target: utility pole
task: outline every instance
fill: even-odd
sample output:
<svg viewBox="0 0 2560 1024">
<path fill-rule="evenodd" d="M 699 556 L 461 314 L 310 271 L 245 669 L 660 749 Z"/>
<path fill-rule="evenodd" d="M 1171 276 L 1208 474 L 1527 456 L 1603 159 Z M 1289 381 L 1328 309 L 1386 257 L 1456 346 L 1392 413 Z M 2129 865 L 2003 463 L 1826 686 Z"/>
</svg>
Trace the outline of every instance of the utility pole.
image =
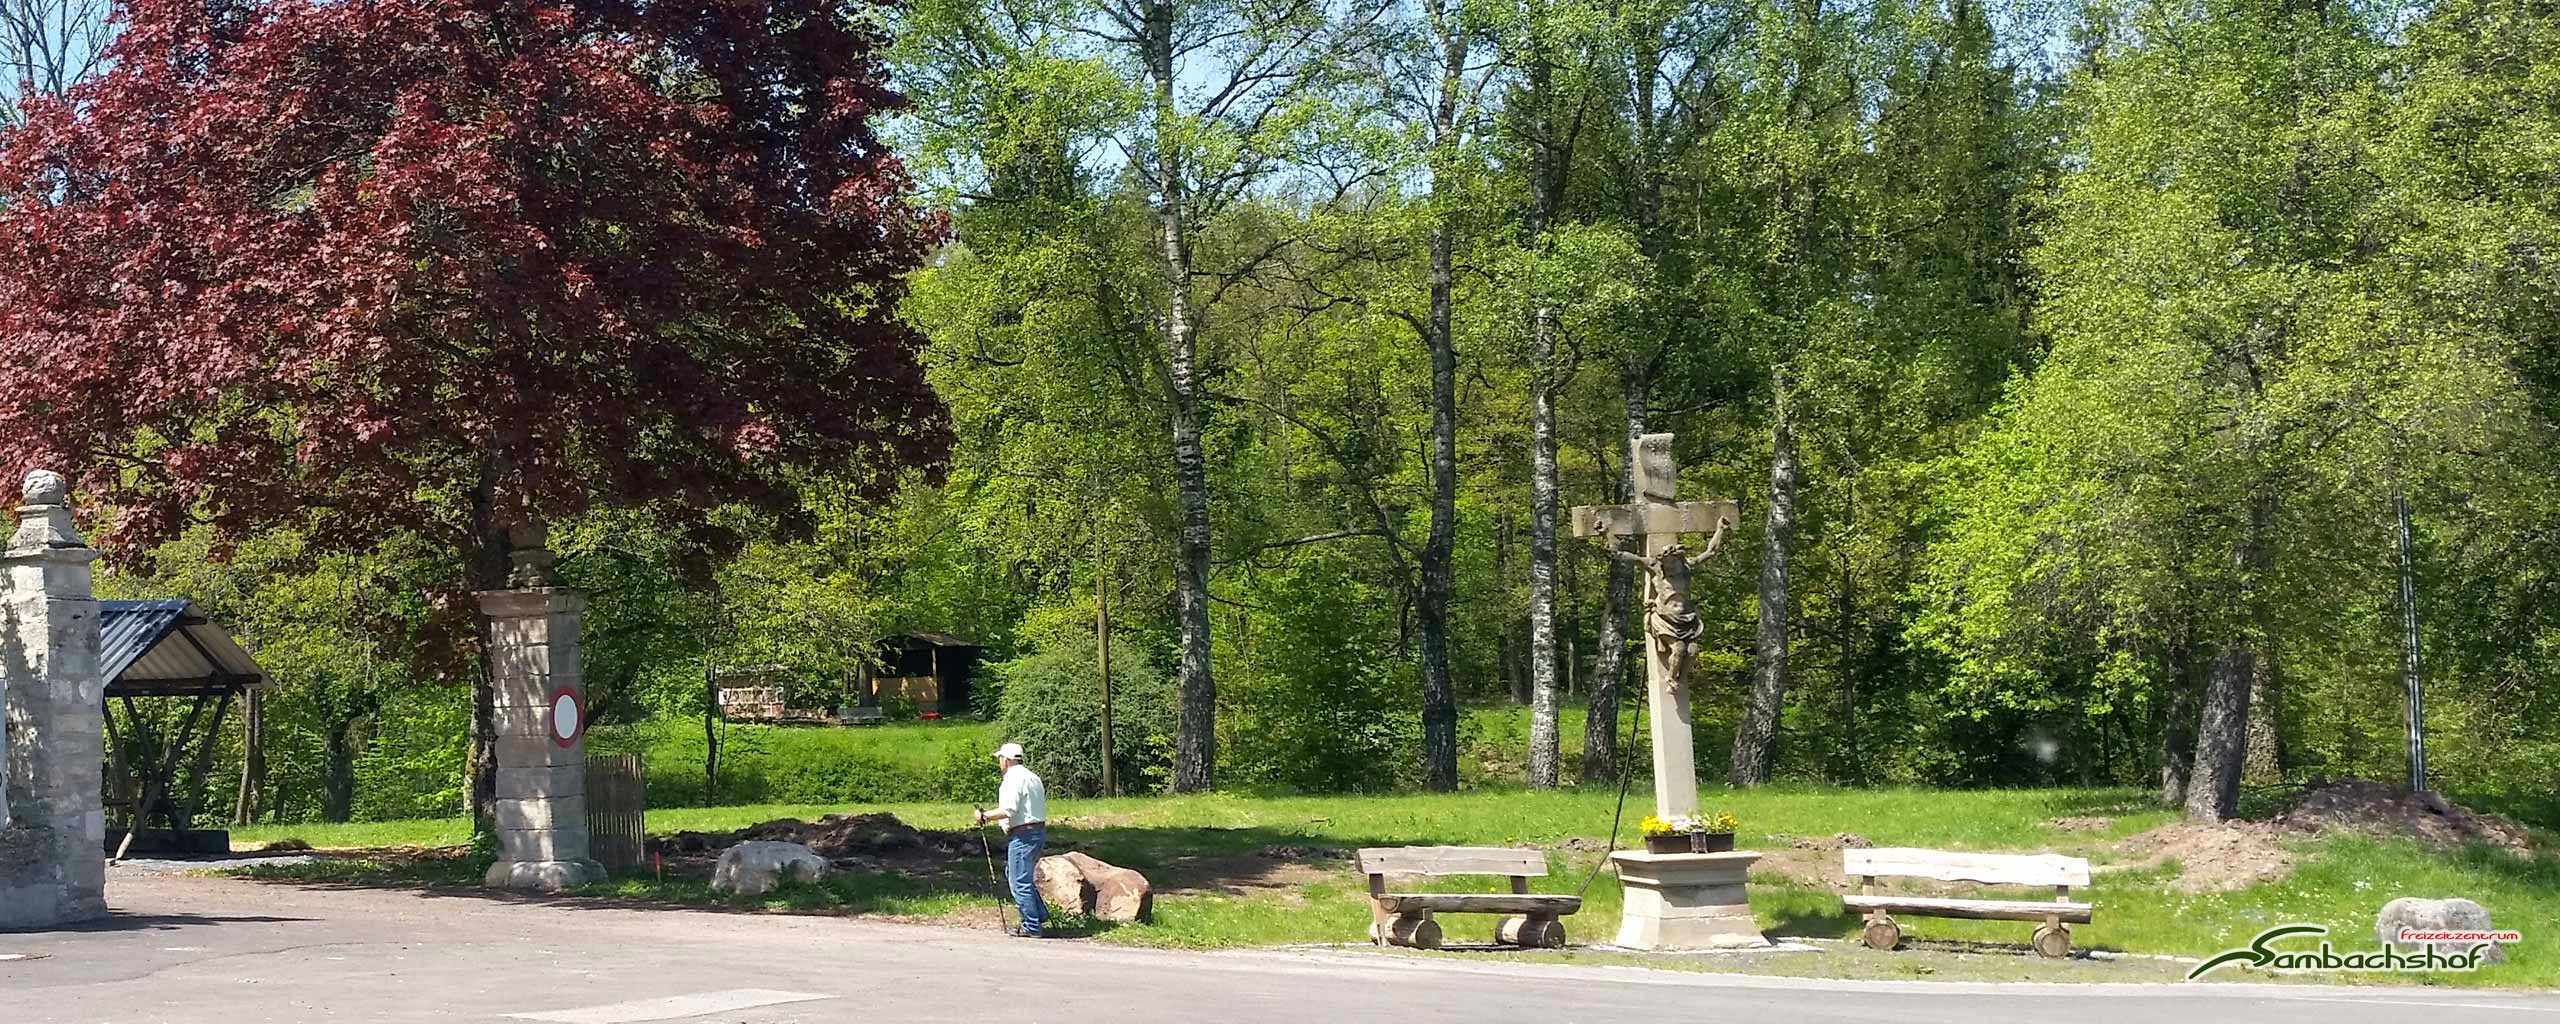
<svg viewBox="0 0 2560 1024">
<path fill-rule="evenodd" d="M 2410 789 L 2421 794 L 2428 789 L 2423 733 L 2423 670 L 2419 624 L 2415 602 L 2414 565 L 2410 509 L 2405 488 L 2394 494 L 2399 572 L 2399 592 L 2403 624 L 2403 672 L 2407 761 Z"/>
<path fill-rule="evenodd" d="M 1103 788 L 1105 797 L 1117 796 L 1116 777 L 1113 749 L 1112 690 L 1108 599 L 1108 570 L 1107 553 L 1099 526 L 1097 532 L 1097 580 L 1096 584 L 1098 657 L 1101 680 L 1101 747 Z"/>
</svg>

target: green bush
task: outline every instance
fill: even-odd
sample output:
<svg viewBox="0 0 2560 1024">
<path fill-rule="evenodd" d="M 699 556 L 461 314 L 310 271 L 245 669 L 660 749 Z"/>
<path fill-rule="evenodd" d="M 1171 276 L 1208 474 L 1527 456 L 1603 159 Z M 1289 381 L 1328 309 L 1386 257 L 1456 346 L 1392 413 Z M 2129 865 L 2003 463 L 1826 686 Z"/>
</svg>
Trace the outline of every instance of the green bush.
<svg viewBox="0 0 2560 1024">
<path fill-rule="evenodd" d="M 993 802 L 1000 782 L 1000 773 L 988 749 L 972 749 L 953 746 L 945 749 L 940 760 L 934 767 L 930 784 L 932 799 L 983 805 Z"/>
<path fill-rule="evenodd" d="M 1001 679 L 1001 725 L 1004 738 L 1024 745 L 1028 763 L 1041 775 L 1050 793 L 1086 797 L 1101 793 L 1101 689 L 1095 642 L 1090 636 L 1066 639 L 1036 653 L 991 667 Z M 1115 768 L 1122 793 L 1156 790 L 1168 776 L 1178 698 L 1171 682 L 1143 661 L 1115 659 L 1112 669 Z"/>
<path fill-rule="evenodd" d="M 857 803 L 968 798 L 950 776 L 964 757 L 984 761 L 996 741 L 993 725 L 971 722 L 910 723 L 858 728 L 786 727 L 726 723 L 717 728 L 723 738 L 718 792 L 704 793 L 704 739 L 699 722 L 661 721 L 591 733 L 590 749 L 599 752 L 640 752 L 644 756 L 649 803 L 656 807 L 733 805 L 763 803 Z"/>
<path fill-rule="evenodd" d="M 765 790 L 757 802 L 797 804 L 878 803 L 922 801 L 930 797 L 930 775 L 916 765 L 899 763 L 869 752 L 844 751 L 827 757 L 801 757 L 773 764 L 764 771 Z"/>
<path fill-rule="evenodd" d="M 1288 568 L 1256 579 L 1253 602 L 1269 610 L 1251 636 L 1232 638 L 1243 672 L 1221 678 L 1235 680 L 1230 743 L 1234 773 L 1249 783 L 1303 792 L 1382 791 L 1420 781 L 1418 681 L 1410 661 L 1398 653 L 1394 641 L 1394 599 L 1357 575 L 1341 552 L 1309 553 Z"/>
</svg>

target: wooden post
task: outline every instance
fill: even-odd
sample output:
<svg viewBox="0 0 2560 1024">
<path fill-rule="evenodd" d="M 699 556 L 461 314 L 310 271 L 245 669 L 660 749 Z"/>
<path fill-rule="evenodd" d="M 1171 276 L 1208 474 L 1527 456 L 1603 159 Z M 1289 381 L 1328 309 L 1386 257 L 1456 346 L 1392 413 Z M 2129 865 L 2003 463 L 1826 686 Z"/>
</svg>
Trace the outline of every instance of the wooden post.
<svg viewBox="0 0 2560 1024">
<path fill-rule="evenodd" d="M 243 698 L 243 761 L 241 779 L 235 806 L 234 824 L 251 825 L 261 809 L 266 773 L 263 740 L 263 701 L 261 691 L 253 687 L 246 691 Z"/>
<path fill-rule="evenodd" d="M 704 806 L 717 806 L 717 773 L 719 754 L 719 740 L 715 726 L 719 712 L 718 676 L 716 667 L 707 656 L 705 666 L 706 701 L 703 719 L 706 741 Z"/>
</svg>

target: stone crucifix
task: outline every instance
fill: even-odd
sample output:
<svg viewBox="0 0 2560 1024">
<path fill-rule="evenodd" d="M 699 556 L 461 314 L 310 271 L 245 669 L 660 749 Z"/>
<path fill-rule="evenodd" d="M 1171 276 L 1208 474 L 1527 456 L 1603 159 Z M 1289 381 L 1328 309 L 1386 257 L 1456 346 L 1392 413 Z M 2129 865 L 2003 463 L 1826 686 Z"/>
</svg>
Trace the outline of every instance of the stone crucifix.
<svg viewBox="0 0 2560 1024">
<path fill-rule="evenodd" d="M 1738 504 L 1730 500 L 1679 501 L 1676 497 L 1678 468 L 1672 452 L 1672 433 L 1645 434 L 1632 444 L 1630 455 L 1636 500 L 1632 504 L 1574 507 L 1573 526 L 1576 537 L 1603 537 L 1611 544 L 1611 555 L 1645 570 L 1644 609 L 1656 815 L 1667 819 L 1697 813 L 1697 790 L 1687 674 L 1703 638 L 1703 622 L 1688 592 L 1692 568 L 1715 554 L 1739 516 Z M 1703 549 L 1693 554 L 1680 541 L 1683 534 L 1709 534 Z M 1619 550 L 1616 542 L 1626 538 L 1642 538 L 1642 553 Z"/>
</svg>

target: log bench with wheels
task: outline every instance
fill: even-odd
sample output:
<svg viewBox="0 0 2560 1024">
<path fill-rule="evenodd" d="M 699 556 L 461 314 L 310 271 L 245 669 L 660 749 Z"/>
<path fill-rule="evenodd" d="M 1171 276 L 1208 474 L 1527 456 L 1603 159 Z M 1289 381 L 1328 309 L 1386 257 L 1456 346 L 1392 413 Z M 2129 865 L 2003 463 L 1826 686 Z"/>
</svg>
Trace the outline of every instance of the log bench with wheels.
<svg viewBox="0 0 2560 1024">
<path fill-rule="evenodd" d="M 1494 941 L 1500 944 L 1557 949 L 1565 943 L 1559 918 L 1577 912 L 1583 902 L 1579 896 L 1528 893 L 1528 878 L 1547 875 L 1545 854 L 1533 849 L 1455 847 L 1361 848 L 1360 869 L 1367 875 L 1373 915 L 1370 936 L 1376 944 L 1426 949 L 1439 949 L 1443 935 L 1436 913 L 1480 913 L 1509 915 L 1495 924 Z M 1446 875 L 1509 875 L 1512 893 L 1390 893 L 1386 887 L 1386 877 L 1399 874 Z"/>
<path fill-rule="evenodd" d="M 1864 943 L 1877 950 L 1892 950 L 1903 935 L 1892 914 L 1975 919 L 2037 921 L 2031 946 L 2039 955 L 2051 958 L 2067 957 L 2071 943 L 2068 924 L 2092 921 L 2093 905 L 2070 900 L 2070 888 L 2091 884 L 2087 860 L 2057 855 L 1999 855 L 1901 848 L 1843 850 L 1844 874 L 1860 880 L 1860 893 L 1843 896 L 1844 909 L 1867 912 Z M 2053 886 L 2054 901 L 1932 898 L 1875 893 L 1878 877 L 1911 877 L 2005 885 Z"/>
</svg>

